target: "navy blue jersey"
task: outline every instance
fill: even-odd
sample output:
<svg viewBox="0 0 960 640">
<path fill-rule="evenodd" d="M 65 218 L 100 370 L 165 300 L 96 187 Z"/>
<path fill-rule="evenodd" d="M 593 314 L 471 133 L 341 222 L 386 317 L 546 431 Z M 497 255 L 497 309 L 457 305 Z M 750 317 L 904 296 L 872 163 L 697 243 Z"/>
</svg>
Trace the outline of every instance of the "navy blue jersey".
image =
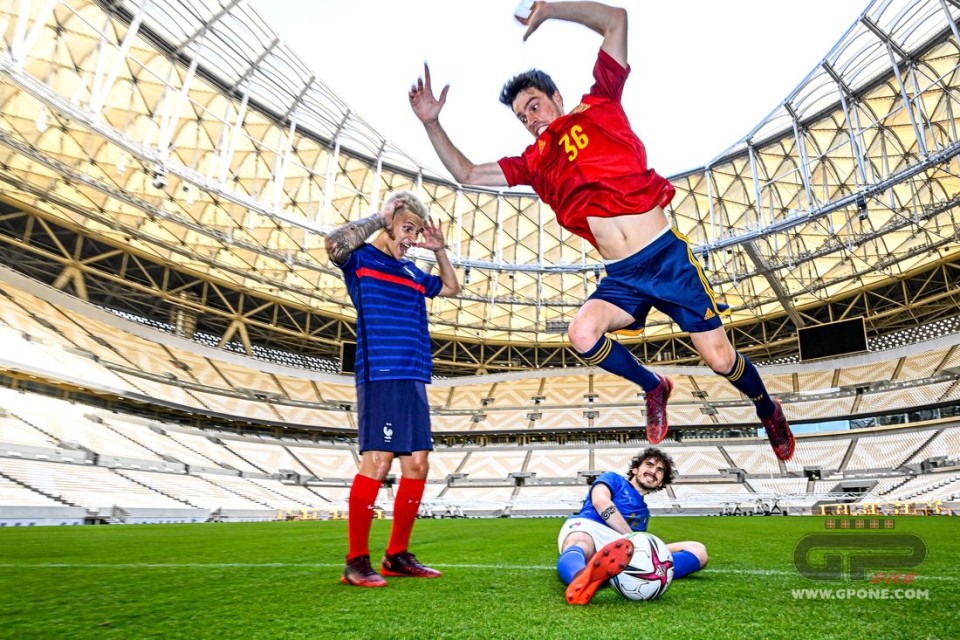
<svg viewBox="0 0 960 640">
<path fill-rule="evenodd" d="M 346 262 L 341 266 L 348 291 L 357 312 L 356 380 L 358 384 L 371 381 L 409 379 L 430 383 L 432 369 L 430 340 L 424 298 L 437 296 L 442 287 L 441 277 L 424 273 L 410 260 L 398 260 L 369 244 L 365 244 L 352 252 Z"/>
<path fill-rule="evenodd" d="M 603 473 L 596 479 L 586 497 L 580 512 L 575 516 L 589 519 L 605 525 L 607 524 L 601 517 L 592 504 L 591 497 L 593 489 L 599 484 L 605 485 L 609 488 L 614 505 L 633 531 L 646 531 L 649 520 L 650 513 L 643 496 L 629 481 L 617 473 L 608 471 Z"/>
</svg>

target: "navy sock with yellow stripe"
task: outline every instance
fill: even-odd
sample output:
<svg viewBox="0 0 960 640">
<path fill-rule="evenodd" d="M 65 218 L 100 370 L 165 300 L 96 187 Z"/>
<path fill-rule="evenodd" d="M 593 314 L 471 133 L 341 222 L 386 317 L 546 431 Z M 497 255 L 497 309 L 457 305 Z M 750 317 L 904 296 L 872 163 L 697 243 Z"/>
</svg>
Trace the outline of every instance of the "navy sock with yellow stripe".
<svg viewBox="0 0 960 640">
<path fill-rule="evenodd" d="M 642 366 L 626 347 L 603 335 L 593 347 L 581 355 L 589 366 L 597 366 L 604 370 L 629 380 L 640 386 L 646 391 L 652 391 L 661 383 L 660 379 L 656 374 Z"/>
<path fill-rule="evenodd" d="M 775 410 L 775 406 L 767 391 L 758 371 L 751 361 L 737 351 L 735 361 L 731 371 L 723 375 L 736 388 L 746 395 L 755 405 L 758 417 L 763 419 L 772 415 Z"/>
</svg>

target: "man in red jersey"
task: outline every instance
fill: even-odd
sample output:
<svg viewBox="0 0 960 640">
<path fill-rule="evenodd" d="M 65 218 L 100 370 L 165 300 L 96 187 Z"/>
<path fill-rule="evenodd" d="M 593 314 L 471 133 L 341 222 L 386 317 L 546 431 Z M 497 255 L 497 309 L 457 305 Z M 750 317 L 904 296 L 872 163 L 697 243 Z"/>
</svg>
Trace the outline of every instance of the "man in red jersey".
<svg viewBox="0 0 960 640">
<path fill-rule="evenodd" d="M 719 317 L 725 307 L 716 303 L 711 289 L 684 236 L 671 227 L 663 209 L 675 195 L 672 184 L 647 166 L 645 147 L 633 131 L 621 105 L 622 89 L 631 69 L 627 63 L 627 11 L 590 1 L 537 3 L 526 18 L 517 18 L 526 28 L 524 41 L 547 20 L 562 20 L 582 24 L 604 37 L 593 72 L 594 85 L 568 114 L 559 91 L 549 75 L 535 69 L 514 77 L 504 86 L 499 100 L 510 108 L 535 140 L 521 155 L 483 164 L 472 163 L 452 142 L 438 120 L 450 86 L 434 96 L 428 66 L 409 92 L 410 103 L 443 164 L 460 183 L 484 186 L 530 185 L 554 211 L 561 226 L 593 243 L 605 261 L 607 274 L 568 327 L 569 340 L 586 362 L 639 384 L 646 392 L 647 436 L 652 445 L 662 441 L 668 430 L 666 406 L 673 382 L 643 367 L 623 345 L 605 336 L 609 331 L 641 329 L 652 306 L 670 316 L 687 333 L 706 364 L 752 400 L 778 459 L 790 460 L 795 442 L 778 400 L 770 397 L 754 365 L 732 347 Z"/>
</svg>

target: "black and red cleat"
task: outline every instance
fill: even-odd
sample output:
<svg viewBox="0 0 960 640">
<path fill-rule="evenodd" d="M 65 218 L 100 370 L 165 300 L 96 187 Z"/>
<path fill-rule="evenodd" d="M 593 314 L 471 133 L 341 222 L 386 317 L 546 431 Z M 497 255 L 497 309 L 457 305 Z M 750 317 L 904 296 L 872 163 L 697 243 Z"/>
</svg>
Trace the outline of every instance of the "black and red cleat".
<svg viewBox="0 0 960 640">
<path fill-rule="evenodd" d="M 404 551 L 396 554 L 385 556 L 382 561 L 381 568 L 383 575 L 392 576 L 400 576 L 424 578 L 437 578 L 443 575 L 441 572 L 424 565 L 417 560 L 414 554 Z"/>
<path fill-rule="evenodd" d="M 369 555 L 366 555 L 348 559 L 342 575 L 340 581 L 345 584 L 360 587 L 374 588 L 387 586 L 386 580 L 372 568 Z"/>
<path fill-rule="evenodd" d="M 669 430 L 667 415 L 667 402 L 672 392 L 673 384 L 670 379 L 657 374 L 661 382 L 656 388 L 646 393 L 646 436 L 651 445 L 656 445 L 663 440 Z"/>
<path fill-rule="evenodd" d="M 596 552 L 589 560 L 586 567 L 571 581 L 565 592 L 565 597 L 568 604 L 575 605 L 587 605 L 599 587 L 613 577 L 619 574 L 627 567 L 633 556 L 634 550 L 634 543 L 627 539 L 618 539 L 609 543 Z"/>
<path fill-rule="evenodd" d="M 771 416 L 762 420 L 768 438 L 778 459 L 783 461 L 787 461 L 791 459 L 793 455 L 795 447 L 795 440 L 790 428 L 783 413 L 780 401 L 774 397 L 772 400 L 775 406 L 775 411 Z"/>
</svg>

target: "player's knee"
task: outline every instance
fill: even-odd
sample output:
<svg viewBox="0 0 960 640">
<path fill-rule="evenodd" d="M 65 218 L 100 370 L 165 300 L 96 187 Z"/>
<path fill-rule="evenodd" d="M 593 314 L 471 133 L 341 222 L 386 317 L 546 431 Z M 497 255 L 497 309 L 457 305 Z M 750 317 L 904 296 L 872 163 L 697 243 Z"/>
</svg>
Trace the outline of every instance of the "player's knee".
<svg viewBox="0 0 960 640">
<path fill-rule="evenodd" d="M 597 342 L 602 334 L 602 332 L 597 324 L 588 317 L 578 317 L 573 320 L 568 328 L 568 337 L 574 349 L 579 353 L 584 353 L 590 350 Z"/>
<path fill-rule="evenodd" d="M 419 480 L 426 479 L 429 471 L 429 465 L 426 461 L 422 463 L 412 463 L 406 466 L 402 471 L 404 477 L 406 477 Z"/>
<path fill-rule="evenodd" d="M 717 374 L 723 376 L 729 373 L 733 367 L 736 360 L 736 352 L 732 348 L 728 349 L 717 349 L 706 351 L 701 354 L 706 365 L 712 369 Z"/>
<path fill-rule="evenodd" d="M 369 451 L 362 454 L 359 469 L 359 473 L 380 482 L 384 481 L 391 467 L 393 459 L 393 454 L 388 452 Z"/>
<path fill-rule="evenodd" d="M 706 547 L 701 543 L 695 542 L 691 544 L 691 548 L 689 549 L 698 559 L 701 569 L 707 566 L 709 558 Z"/>
<path fill-rule="evenodd" d="M 370 468 L 365 472 L 362 473 L 380 482 L 384 481 L 390 469 L 390 465 L 377 465 Z"/>
<path fill-rule="evenodd" d="M 576 532 L 568 535 L 564 540 L 562 547 L 562 551 L 565 551 L 571 547 L 576 546 L 583 550 L 584 554 L 588 558 L 594 554 L 596 550 L 593 539 L 588 535 Z"/>
</svg>

